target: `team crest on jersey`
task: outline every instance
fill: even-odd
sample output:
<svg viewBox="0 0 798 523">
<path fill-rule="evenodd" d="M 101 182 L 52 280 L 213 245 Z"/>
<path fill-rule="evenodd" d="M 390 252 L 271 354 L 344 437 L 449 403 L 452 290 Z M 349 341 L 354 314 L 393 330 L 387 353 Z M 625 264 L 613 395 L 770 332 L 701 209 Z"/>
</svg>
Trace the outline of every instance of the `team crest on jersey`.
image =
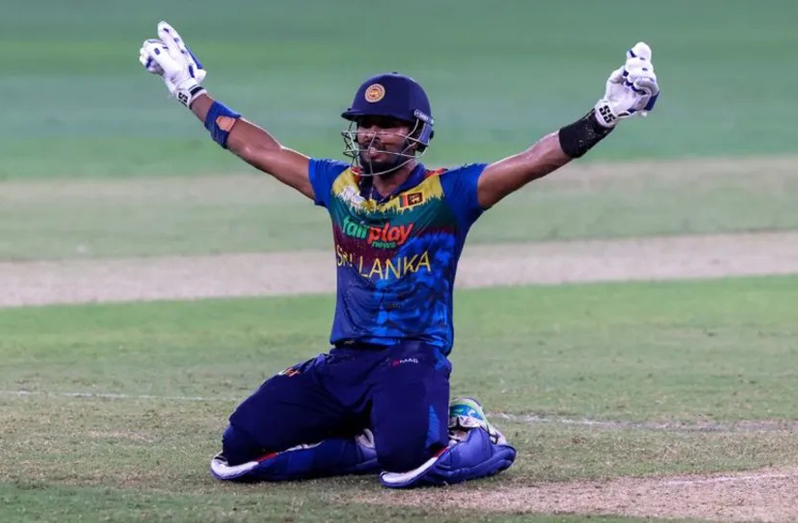
<svg viewBox="0 0 798 523">
<path fill-rule="evenodd" d="M 404 209 L 412 207 L 420 204 L 424 202 L 424 196 L 423 192 L 417 192 L 405 193 L 400 196 L 399 208 Z"/>
<path fill-rule="evenodd" d="M 378 83 L 376 83 L 369 86 L 365 91 L 364 97 L 366 101 L 370 103 L 374 103 L 378 102 L 384 98 L 385 94 L 385 87 Z"/>
</svg>

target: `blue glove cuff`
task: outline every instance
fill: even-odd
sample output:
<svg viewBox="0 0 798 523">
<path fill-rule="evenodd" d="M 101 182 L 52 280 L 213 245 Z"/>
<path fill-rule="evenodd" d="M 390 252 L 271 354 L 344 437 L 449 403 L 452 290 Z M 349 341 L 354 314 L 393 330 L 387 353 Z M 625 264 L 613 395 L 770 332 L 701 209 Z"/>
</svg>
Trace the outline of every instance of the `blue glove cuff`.
<svg viewBox="0 0 798 523">
<path fill-rule="evenodd" d="M 228 136 L 235 122 L 242 116 L 218 101 L 214 101 L 207 114 L 204 123 L 205 128 L 209 131 L 213 140 L 226 149 Z"/>
</svg>

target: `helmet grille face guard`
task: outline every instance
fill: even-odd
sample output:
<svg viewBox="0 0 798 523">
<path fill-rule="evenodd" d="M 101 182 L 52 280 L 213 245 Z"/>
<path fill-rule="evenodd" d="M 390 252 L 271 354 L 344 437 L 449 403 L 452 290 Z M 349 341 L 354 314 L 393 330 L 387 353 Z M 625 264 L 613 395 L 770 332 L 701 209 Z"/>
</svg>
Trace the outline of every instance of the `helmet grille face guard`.
<svg viewBox="0 0 798 523">
<path fill-rule="evenodd" d="M 378 176 L 392 172 L 402 167 L 414 159 L 423 155 L 429 142 L 429 136 L 432 127 L 416 119 L 415 127 L 407 134 L 393 133 L 378 133 L 383 136 L 389 135 L 403 138 L 403 144 L 398 153 L 375 147 L 378 137 L 377 132 L 365 143 L 361 144 L 358 140 L 358 122 L 352 120 L 347 129 L 342 131 L 345 147 L 343 154 L 350 159 L 351 165 L 360 167 L 364 176 Z M 385 162 L 372 162 L 366 154 L 372 149 L 393 156 L 393 160 Z M 423 139 L 426 131 L 427 140 Z"/>
<path fill-rule="evenodd" d="M 426 94 L 419 84 L 411 78 L 397 73 L 387 73 L 370 78 L 360 86 L 349 109 L 343 113 L 342 117 L 350 121 L 350 125 L 342 134 L 345 144 L 344 155 L 350 158 L 353 166 L 361 167 L 365 176 L 372 176 L 386 174 L 400 168 L 425 152 L 434 133 L 429 101 Z M 369 116 L 390 118 L 412 123 L 413 127 L 407 135 L 400 135 L 404 142 L 400 151 L 394 152 L 375 147 L 377 140 L 377 134 L 367 143 L 358 143 L 358 123 L 360 119 Z M 391 155 L 392 161 L 376 162 L 370 161 L 367 154 L 370 148 Z"/>
</svg>

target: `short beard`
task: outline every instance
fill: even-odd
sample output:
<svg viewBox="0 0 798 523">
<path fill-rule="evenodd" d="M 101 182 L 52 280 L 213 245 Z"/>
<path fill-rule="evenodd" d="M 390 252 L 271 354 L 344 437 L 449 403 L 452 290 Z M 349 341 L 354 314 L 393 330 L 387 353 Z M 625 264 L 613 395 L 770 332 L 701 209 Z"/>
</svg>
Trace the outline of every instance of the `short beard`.
<svg viewBox="0 0 798 523">
<path fill-rule="evenodd" d="M 379 173 L 379 175 L 392 173 L 404 163 L 408 162 L 411 158 L 404 157 L 394 153 L 391 160 L 375 162 L 364 158 L 364 155 L 368 153 L 365 151 L 360 153 L 358 158 L 358 162 L 365 175 L 374 175 L 374 173 Z"/>
</svg>

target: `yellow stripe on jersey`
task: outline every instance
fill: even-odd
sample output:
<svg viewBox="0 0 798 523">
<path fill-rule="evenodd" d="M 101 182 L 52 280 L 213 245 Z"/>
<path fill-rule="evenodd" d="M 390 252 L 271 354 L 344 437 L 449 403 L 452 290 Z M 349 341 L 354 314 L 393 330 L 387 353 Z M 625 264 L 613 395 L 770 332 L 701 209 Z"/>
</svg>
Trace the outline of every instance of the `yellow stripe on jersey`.
<svg viewBox="0 0 798 523">
<path fill-rule="evenodd" d="M 439 200 L 443 198 L 443 191 L 439 176 L 434 175 L 426 178 L 421 183 L 398 194 L 386 202 L 379 203 L 375 200 L 364 198 L 360 195 L 360 191 L 355 174 L 350 169 L 346 169 L 336 179 L 332 187 L 332 196 L 344 202 L 354 209 L 369 212 L 391 213 L 398 214 L 424 204 L 430 203 L 431 200 Z"/>
</svg>

